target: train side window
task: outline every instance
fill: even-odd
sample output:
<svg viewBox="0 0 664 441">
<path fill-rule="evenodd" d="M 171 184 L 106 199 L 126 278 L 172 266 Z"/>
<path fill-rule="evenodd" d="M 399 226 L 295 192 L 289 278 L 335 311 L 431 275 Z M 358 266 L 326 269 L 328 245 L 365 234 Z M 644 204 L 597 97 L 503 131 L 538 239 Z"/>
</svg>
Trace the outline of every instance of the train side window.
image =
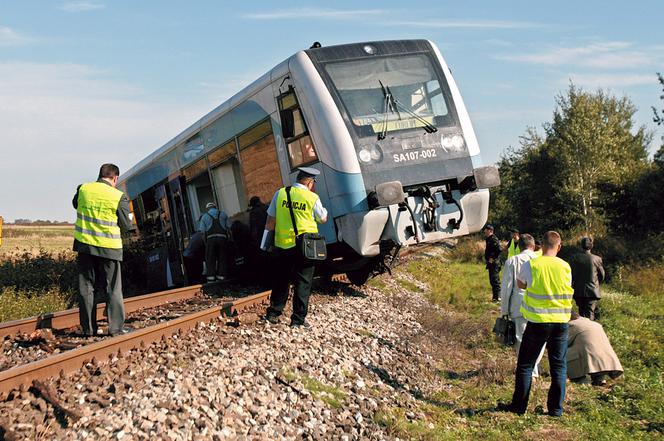
<svg viewBox="0 0 664 441">
<path fill-rule="evenodd" d="M 293 90 L 291 90 L 279 97 L 279 103 L 282 127 L 282 132 L 286 141 L 291 169 L 294 169 L 300 166 L 310 164 L 318 161 L 316 150 L 307 128 L 305 121 Z"/>
</svg>

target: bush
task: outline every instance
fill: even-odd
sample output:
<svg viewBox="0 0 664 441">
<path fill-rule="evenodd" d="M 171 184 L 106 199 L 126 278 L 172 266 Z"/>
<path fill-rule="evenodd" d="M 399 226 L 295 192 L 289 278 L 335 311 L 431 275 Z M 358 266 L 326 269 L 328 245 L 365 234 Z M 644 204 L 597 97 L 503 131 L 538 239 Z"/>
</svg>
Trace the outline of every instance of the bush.
<svg viewBox="0 0 664 441">
<path fill-rule="evenodd" d="M 51 289 L 45 292 L 22 292 L 10 287 L 0 289 L 0 322 L 19 319 L 56 311 L 66 309 L 72 304 L 73 294 L 70 292 L 63 293 L 56 289 Z"/>
<path fill-rule="evenodd" d="M 459 262 L 473 263 L 484 262 L 485 240 L 478 235 L 472 235 L 459 239 L 453 251 L 453 260 Z"/>
<path fill-rule="evenodd" d="M 7 287 L 12 287 L 19 291 L 34 292 L 41 290 L 49 290 L 55 288 L 63 292 L 72 291 L 77 288 L 77 272 L 75 255 L 70 252 L 50 253 L 44 250 L 35 255 L 27 251 L 14 255 L 9 255 L 0 260 L 0 286 Z"/>
</svg>

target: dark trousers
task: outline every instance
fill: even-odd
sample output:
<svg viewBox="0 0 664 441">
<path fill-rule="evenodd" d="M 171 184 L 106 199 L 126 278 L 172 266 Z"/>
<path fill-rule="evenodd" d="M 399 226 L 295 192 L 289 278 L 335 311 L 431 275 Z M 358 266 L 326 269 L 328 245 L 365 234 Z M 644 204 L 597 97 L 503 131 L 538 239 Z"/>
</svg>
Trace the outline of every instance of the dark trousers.
<svg viewBox="0 0 664 441">
<path fill-rule="evenodd" d="M 97 335 L 97 327 L 95 287 L 97 287 L 99 296 L 106 301 L 106 308 L 109 326 L 109 333 L 114 334 L 119 332 L 123 329 L 125 317 L 121 279 L 121 262 L 84 253 L 79 253 L 77 258 L 79 291 L 79 314 L 82 333 L 86 335 Z"/>
<path fill-rule="evenodd" d="M 489 273 L 489 280 L 491 285 L 492 291 L 492 300 L 498 300 L 500 297 L 501 284 L 500 277 L 500 273 L 501 265 L 497 261 L 493 263 L 487 263 L 486 267 Z"/>
<path fill-rule="evenodd" d="M 228 276 L 228 257 L 229 248 L 227 239 L 219 237 L 208 238 L 206 242 L 206 274 L 208 277 L 215 276 Z"/>
<path fill-rule="evenodd" d="M 538 323 L 528 322 L 523 337 L 519 353 L 515 377 L 515 387 L 511 407 L 514 412 L 521 414 L 525 413 L 528 404 L 533 368 L 545 343 L 547 347 L 551 376 L 551 385 L 548 393 L 547 409 L 550 416 L 562 416 L 566 387 L 567 365 L 566 361 L 568 333 L 568 323 Z"/>
<path fill-rule="evenodd" d="M 599 318 L 598 309 L 598 305 L 599 299 L 595 298 L 574 298 L 575 302 L 576 302 L 579 309 L 579 315 L 587 318 L 594 321 Z"/>
<path fill-rule="evenodd" d="M 293 324 L 304 324 L 307 313 L 312 282 L 315 269 L 314 263 L 310 260 L 304 258 L 298 248 L 294 247 L 286 250 L 278 249 L 276 257 L 274 261 L 276 263 L 273 286 L 271 295 L 270 306 L 267 312 L 267 316 L 276 317 L 281 315 L 288 299 L 289 289 L 289 283 L 294 282 L 293 311 L 290 322 Z"/>
</svg>

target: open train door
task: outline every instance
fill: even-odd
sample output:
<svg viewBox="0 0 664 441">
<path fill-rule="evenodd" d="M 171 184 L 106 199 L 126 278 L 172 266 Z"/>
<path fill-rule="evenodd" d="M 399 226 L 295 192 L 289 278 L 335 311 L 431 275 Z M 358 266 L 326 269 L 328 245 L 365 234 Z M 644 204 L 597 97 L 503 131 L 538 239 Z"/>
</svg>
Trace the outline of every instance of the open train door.
<svg viewBox="0 0 664 441">
<path fill-rule="evenodd" d="M 186 209 L 186 194 L 183 190 L 182 180 L 181 176 L 177 176 L 168 182 L 168 192 L 171 215 L 172 231 L 172 239 L 168 241 L 169 253 L 169 262 L 171 267 L 172 281 L 175 285 L 179 286 L 184 284 L 186 276 L 184 266 L 183 253 L 192 230 L 189 225 Z"/>
</svg>

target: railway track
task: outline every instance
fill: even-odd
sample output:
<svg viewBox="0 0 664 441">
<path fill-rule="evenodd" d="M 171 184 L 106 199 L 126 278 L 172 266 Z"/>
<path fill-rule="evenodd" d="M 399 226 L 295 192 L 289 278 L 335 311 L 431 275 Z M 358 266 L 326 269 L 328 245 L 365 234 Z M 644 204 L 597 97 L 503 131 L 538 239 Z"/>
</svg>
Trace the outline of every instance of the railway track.
<svg viewBox="0 0 664 441">
<path fill-rule="evenodd" d="M 32 384 L 33 381 L 71 372 L 94 360 L 99 361 L 118 353 L 140 347 L 181 332 L 186 332 L 201 322 L 208 322 L 223 316 L 230 317 L 257 306 L 266 302 L 269 297 L 269 291 L 223 302 L 219 305 L 139 329 L 127 334 L 93 342 L 35 361 L 22 364 L 0 371 L 0 400 L 15 389 Z M 57 312 L 4 323 L 0 323 L 0 341 L 22 334 L 28 334 L 41 329 L 64 330 L 77 326 L 79 322 L 79 310 L 75 308 Z M 202 293 L 202 285 L 194 285 L 125 299 L 125 310 L 127 314 L 164 305 L 187 301 Z M 399 254 L 401 258 L 427 250 L 434 245 L 426 244 L 421 246 L 410 247 Z M 106 304 L 100 304 L 96 307 L 98 316 L 103 313 Z"/>
<path fill-rule="evenodd" d="M 28 334 L 39 329 L 65 329 L 73 327 L 79 324 L 79 308 L 70 309 L 23 319 L 0 323 L 0 340 L 19 334 Z M 186 287 L 158 292 L 124 299 L 125 313 L 129 313 L 143 309 L 158 306 L 191 298 L 200 293 L 202 289 L 202 285 L 194 285 Z M 105 303 L 97 304 L 97 317 L 101 316 L 105 308 Z"/>
<path fill-rule="evenodd" d="M 201 322 L 208 322 L 223 316 L 231 317 L 265 303 L 269 297 L 270 291 L 260 293 L 224 302 L 220 305 L 140 329 L 127 334 L 109 338 L 36 361 L 14 367 L 0 372 L 0 400 L 15 389 L 31 385 L 33 381 L 67 373 L 78 369 L 89 362 L 102 360 L 120 352 L 127 351 L 191 329 Z M 181 300 L 193 297 L 200 292 L 201 285 L 163 292 L 133 298 L 126 301 L 137 299 L 131 302 L 134 311 L 145 308 L 171 302 L 177 297 Z M 3 324 L 4 335 L 13 335 L 8 331 L 17 332 L 24 329 L 37 329 L 45 323 L 37 317 L 33 318 Z M 49 323 L 53 326 L 70 327 L 72 311 L 75 311 L 76 320 L 78 320 L 78 310 L 70 310 L 52 314 L 56 320 Z"/>
</svg>

